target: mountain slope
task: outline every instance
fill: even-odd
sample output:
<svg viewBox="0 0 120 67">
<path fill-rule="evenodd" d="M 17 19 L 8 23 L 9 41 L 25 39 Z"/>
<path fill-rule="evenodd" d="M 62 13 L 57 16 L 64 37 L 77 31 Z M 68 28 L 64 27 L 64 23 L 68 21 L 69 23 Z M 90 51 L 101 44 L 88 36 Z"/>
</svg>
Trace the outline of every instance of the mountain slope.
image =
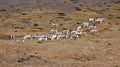
<svg viewBox="0 0 120 67">
<path fill-rule="evenodd" d="M 28 7 L 41 8 L 52 9 L 59 10 L 68 11 L 72 11 L 77 10 L 73 7 L 79 7 L 80 4 L 84 4 L 82 5 L 89 4 L 102 3 L 106 3 L 110 4 L 120 1 L 118 0 L 112 0 L 114 1 L 110 0 L 0 0 L 0 9 L 4 9 L 8 8 L 6 9 L 13 7 L 17 7 L 15 6 L 19 7 L 23 7 L 28 6 L 26 7 L 30 6 Z"/>
</svg>

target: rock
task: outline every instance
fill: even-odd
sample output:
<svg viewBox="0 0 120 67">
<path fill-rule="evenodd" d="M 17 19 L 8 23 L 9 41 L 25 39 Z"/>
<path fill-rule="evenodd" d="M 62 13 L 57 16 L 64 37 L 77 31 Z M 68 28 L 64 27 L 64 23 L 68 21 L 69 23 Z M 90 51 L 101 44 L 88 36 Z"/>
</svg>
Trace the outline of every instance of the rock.
<svg viewBox="0 0 120 67">
<path fill-rule="evenodd" d="M 19 57 L 18 62 L 22 62 L 27 61 L 31 58 L 20 58 Z"/>
</svg>

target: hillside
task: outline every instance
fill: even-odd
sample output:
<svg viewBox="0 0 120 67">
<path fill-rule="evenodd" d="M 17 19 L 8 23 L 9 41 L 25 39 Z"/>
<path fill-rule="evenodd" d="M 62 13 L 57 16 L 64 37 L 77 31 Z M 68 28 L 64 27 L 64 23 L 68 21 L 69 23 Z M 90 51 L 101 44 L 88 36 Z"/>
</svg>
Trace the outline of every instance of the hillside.
<svg viewBox="0 0 120 67">
<path fill-rule="evenodd" d="M 104 3 L 108 4 L 112 4 L 119 3 L 119 0 L 112 0 L 114 1 L 110 0 L 0 0 L 0 7 L 1 9 L 5 9 L 10 10 L 9 8 L 18 7 L 25 7 L 40 8 L 53 9 L 63 11 L 73 11 L 77 10 L 73 7 L 80 7 L 82 5 L 88 6 L 86 5 L 91 4 L 100 4 L 98 3 L 104 4 Z"/>
<path fill-rule="evenodd" d="M 120 67 L 120 14 L 120 0 L 0 0 L 0 67 Z M 69 30 L 68 37 L 64 38 L 56 39 L 52 39 L 48 38 L 56 34 L 50 34 L 50 30 L 53 30 L 51 29 L 55 29 L 60 33 L 64 30 Z M 104 21 L 96 25 L 97 29 L 97 32 L 93 33 L 91 33 L 89 28 L 92 24 L 93 26 L 95 21 L 91 22 L 88 20 L 90 18 L 104 18 Z M 77 27 L 80 27 L 81 25 L 82 32 L 86 33 L 86 35 L 81 35 L 74 40 L 71 39 L 72 33 L 71 35 L 71 31 L 76 31 Z M 43 35 L 48 36 L 47 41 L 42 41 L 38 39 Z M 89 22 L 89 26 L 84 28 L 83 23 L 85 22 Z M 29 38 L 24 40 L 24 35 L 30 35 L 30 40 Z M 57 25 L 54 27 L 50 26 L 53 21 Z M 11 39 L 10 38 L 11 35 L 15 36 L 15 38 Z M 38 38 L 33 38 L 34 34 L 38 36 Z"/>
</svg>

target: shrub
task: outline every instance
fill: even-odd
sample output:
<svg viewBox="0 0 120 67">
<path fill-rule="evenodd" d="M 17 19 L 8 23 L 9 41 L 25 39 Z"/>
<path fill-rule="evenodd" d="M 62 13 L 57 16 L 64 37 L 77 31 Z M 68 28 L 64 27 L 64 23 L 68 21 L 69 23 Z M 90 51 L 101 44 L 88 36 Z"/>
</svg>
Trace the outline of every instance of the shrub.
<svg viewBox="0 0 120 67">
<path fill-rule="evenodd" d="M 78 3 L 80 1 L 78 0 L 70 0 L 74 3 Z"/>
<path fill-rule="evenodd" d="M 61 16 L 66 16 L 66 14 L 64 13 L 57 13 Z"/>
<path fill-rule="evenodd" d="M 73 7 L 78 11 L 82 10 L 82 9 L 78 7 Z"/>
</svg>

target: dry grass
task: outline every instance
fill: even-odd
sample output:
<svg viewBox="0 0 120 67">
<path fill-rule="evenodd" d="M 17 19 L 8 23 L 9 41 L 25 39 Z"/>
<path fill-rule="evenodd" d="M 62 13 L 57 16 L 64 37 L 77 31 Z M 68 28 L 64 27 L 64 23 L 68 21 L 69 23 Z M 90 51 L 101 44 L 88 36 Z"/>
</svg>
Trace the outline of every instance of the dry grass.
<svg viewBox="0 0 120 67">
<path fill-rule="evenodd" d="M 16 44 L 18 43 L 8 41 L 4 42 L 4 40 L 1 40 L 0 42 L 4 44 L 1 44 L 0 47 L 0 55 L 1 61 L 0 65 L 3 65 L 4 67 L 8 66 L 13 67 L 19 67 L 24 66 L 22 67 L 30 66 L 35 67 L 33 66 L 54 67 L 66 67 L 68 66 L 73 67 L 75 66 L 80 67 L 84 66 L 97 67 L 105 66 L 106 67 L 113 67 L 117 65 L 119 66 L 120 59 L 117 58 L 120 56 L 119 52 L 120 50 L 119 41 L 115 39 L 98 39 L 92 38 L 88 40 L 88 39 L 83 38 L 75 41 L 69 40 L 50 41 L 45 42 L 41 44 L 37 44 L 35 40 L 35 42 L 31 42 L 27 41 L 26 42 L 25 44 Z M 24 58 L 26 57 L 31 59 L 25 61 L 19 62 L 18 63 L 19 58 Z M 96 42 L 97 39 L 100 42 Z M 111 44 L 108 44 L 109 43 Z"/>
</svg>

